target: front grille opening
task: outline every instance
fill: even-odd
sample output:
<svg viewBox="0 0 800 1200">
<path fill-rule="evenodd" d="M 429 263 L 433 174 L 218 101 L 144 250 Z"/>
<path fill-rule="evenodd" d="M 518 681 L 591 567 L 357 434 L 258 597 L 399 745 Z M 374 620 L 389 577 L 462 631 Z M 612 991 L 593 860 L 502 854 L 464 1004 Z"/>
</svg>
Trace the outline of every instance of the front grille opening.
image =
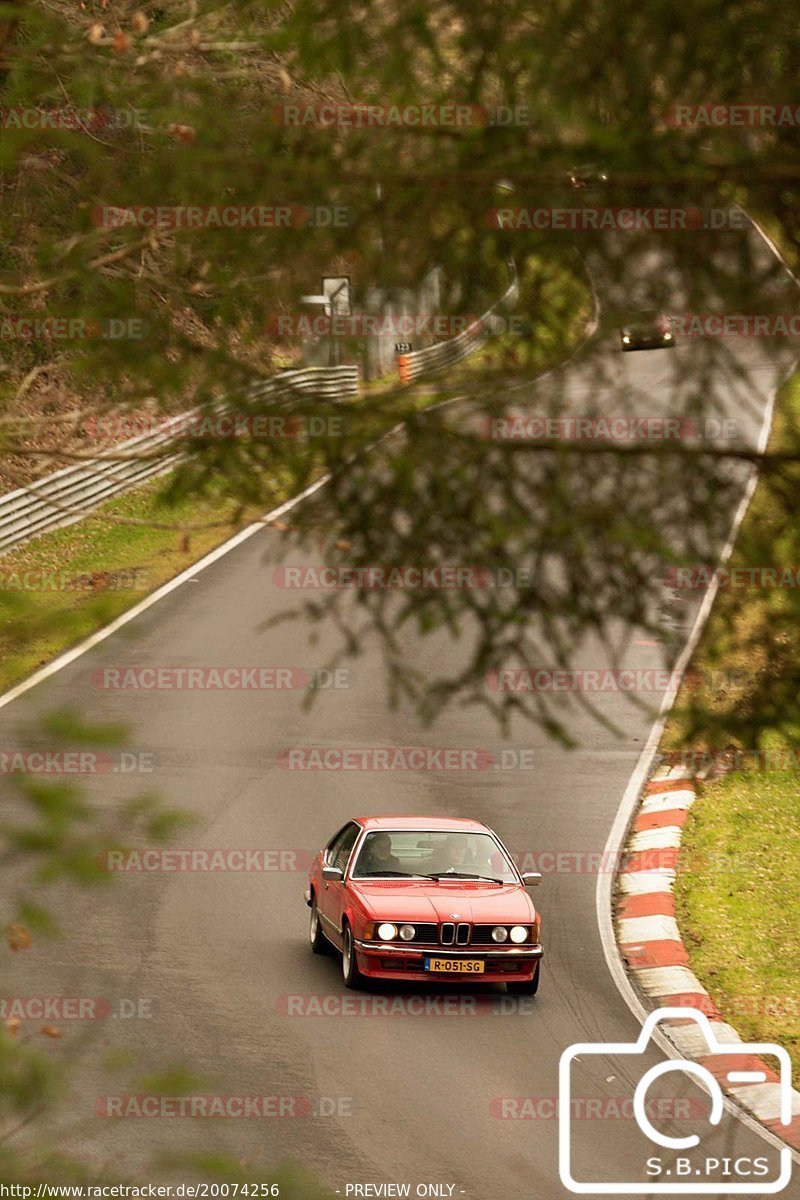
<svg viewBox="0 0 800 1200">
<path fill-rule="evenodd" d="M 438 925 L 435 923 L 422 923 L 415 926 L 415 935 L 411 942 L 417 943 L 436 944 L 438 937 Z"/>
<path fill-rule="evenodd" d="M 473 932 L 472 944 L 489 945 L 498 945 L 493 940 L 491 934 L 496 925 L 476 925 Z"/>
</svg>

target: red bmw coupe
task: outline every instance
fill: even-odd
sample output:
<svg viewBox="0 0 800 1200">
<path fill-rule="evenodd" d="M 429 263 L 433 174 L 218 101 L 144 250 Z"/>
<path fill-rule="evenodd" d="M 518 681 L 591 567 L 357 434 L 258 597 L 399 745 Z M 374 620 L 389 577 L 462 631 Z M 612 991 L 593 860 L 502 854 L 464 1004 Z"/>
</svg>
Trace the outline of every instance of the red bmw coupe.
<svg viewBox="0 0 800 1200">
<path fill-rule="evenodd" d="M 472 819 L 405 817 L 356 817 L 340 829 L 312 863 L 306 897 L 310 912 L 310 939 L 313 952 L 323 954 L 332 946 L 342 954 L 344 984 L 357 989 L 366 978 L 463 983 L 467 977 L 484 982 L 505 982 L 509 993 L 533 995 L 537 992 L 543 951 L 540 942 L 541 919 L 526 889 L 541 880 L 539 873 L 520 874 L 504 845 L 490 828 Z"/>
</svg>

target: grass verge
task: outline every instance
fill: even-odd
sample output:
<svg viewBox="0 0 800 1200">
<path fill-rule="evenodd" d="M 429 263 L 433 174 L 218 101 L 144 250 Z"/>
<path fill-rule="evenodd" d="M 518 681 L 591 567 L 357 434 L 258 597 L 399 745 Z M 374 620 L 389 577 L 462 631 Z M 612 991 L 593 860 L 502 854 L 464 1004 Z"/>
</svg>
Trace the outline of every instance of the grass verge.
<svg viewBox="0 0 800 1200">
<path fill-rule="evenodd" d="M 231 536 L 257 513 L 235 520 L 233 502 L 189 498 L 167 507 L 159 495 L 165 485 L 163 477 L 102 505 L 95 516 L 68 527 L 51 531 L 0 557 L 0 692 L 9 688 L 66 649 L 108 623 Z M 187 530 L 180 527 L 201 525 L 206 528 Z M 281 501 L 276 487 L 275 503 Z"/>
<path fill-rule="evenodd" d="M 794 1084 L 800 1086 L 800 856 L 800 810 L 797 771 L 737 771 L 703 788 L 684 829 L 680 868 L 675 886 L 677 920 L 695 972 L 724 1016 L 747 1041 L 773 1041 L 785 1046 L 792 1056 Z"/>
<path fill-rule="evenodd" d="M 800 1083 L 800 780 L 796 675 L 800 652 L 800 599 L 794 587 L 721 588 L 662 742 L 662 750 L 697 761 L 710 751 L 738 755 L 739 769 L 702 783 L 684 831 L 675 891 L 677 919 L 695 971 L 723 1015 L 745 1039 L 783 1043 L 792 1056 L 795 1086 Z M 786 498 L 762 479 L 742 525 L 730 566 L 780 566 L 800 564 L 800 527 L 787 515 Z M 797 448 L 800 419 L 800 376 L 795 375 L 779 393 L 770 449 Z"/>
</svg>

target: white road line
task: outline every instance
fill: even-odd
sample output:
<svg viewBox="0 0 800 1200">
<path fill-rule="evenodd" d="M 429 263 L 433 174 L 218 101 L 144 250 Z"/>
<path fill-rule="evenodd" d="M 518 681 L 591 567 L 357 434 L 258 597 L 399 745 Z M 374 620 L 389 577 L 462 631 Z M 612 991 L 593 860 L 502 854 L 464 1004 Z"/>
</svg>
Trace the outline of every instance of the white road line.
<svg viewBox="0 0 800 1200">
<path fill-rule="evenodd" d="M 320 489 L 329 479 L 325 476 L 299 494 L 265 515 L 261 520 L 246 527 L 200 560 L 163 585 L 136 605 L 109 624 L 88 637 L 0 696 L 0 708 L 4 707 L 65 667 L 105 640 L 160 600 L 186 583 L 195 581 L 194 577 L 272 522 Z"/>
</svg>

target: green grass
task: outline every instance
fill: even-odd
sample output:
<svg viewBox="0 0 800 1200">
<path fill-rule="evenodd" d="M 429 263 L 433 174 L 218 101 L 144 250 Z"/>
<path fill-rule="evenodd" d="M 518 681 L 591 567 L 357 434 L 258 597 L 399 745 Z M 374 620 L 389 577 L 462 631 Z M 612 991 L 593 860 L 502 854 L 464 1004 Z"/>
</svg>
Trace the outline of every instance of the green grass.
<svg viewBox="0 0 800 1200">
<path fill-rule="evenodd" d="M 722 1013 L 746 1041 L 775 1041 L 790 1050 L 796 1087 L 800 1081 L 800 771 L 737 772 L 703 786 L 685 829 L 675 893 L 677 919 L 695 971 Z"/>
<path fill-rule="evenodd" d="M 487 368 L 507 372 L 522 368 L 538 374 L 556 366 L 571 355 L 584 339 L 593 308 L 592 293 L 584 267 L 578 260 L 549 259 L 529 254 L 518 263 L 519 299 L 515 307 L 504 315 L 510 322 L 510 330 L 490 339 L 463 363 L 476 369 Z M 527 320 L 532 328 L 531 337 L 522 337 L 514 325 L 515 321 Z"/>
<path fill-rule="evenodd" d="M 662 750 L 681 752 L 733 747 L 741 751 L 744 768 L 702 784 L 685 829 L 675 890 L 677 920 L 695 972 L 724 1016 L 746 1040 L 774 1041 L 787 1047 L 792 1057 L 796 1086 L 800 1077 L 800 772 L 796 750 L 800 733 L 796 683 L 800 649 L 800 598 L 792 588 L 738 590 L 722 588 L 691 665 L 696 680 L 713 671 L 717 681 L 683 686 L 662 742 Z M 739 534 L 731 565 L 795 565 L 800 562 L 800 528 L 771 486 L 760 480 Z M 800 376 L 792 377 L 778 395 L 770 449 L 796 449 L 800 422 Z"/>
<path fill-rule="evenodd" d="M 0 557 L 0 691 L 5 690 L 69 647 L 100 628 L 228 538 L 243 522 L 234 522 L 234 504 L 190 497 L 169 508 L 158 497 L 165 484 L 162 478 L 105 504 L 94 518 L 47 533 Z M 44 586 L 44 580 L 55 577 L 58 583 L 78 579 L 78 585 L 71 588 Z M 87 586 L 85 578 L 107 571 L 113 580 L 96 579 L 96 587 Z M 116 589 L 112 586 L 115 573 L 119 575 Z"/>
</svg>

